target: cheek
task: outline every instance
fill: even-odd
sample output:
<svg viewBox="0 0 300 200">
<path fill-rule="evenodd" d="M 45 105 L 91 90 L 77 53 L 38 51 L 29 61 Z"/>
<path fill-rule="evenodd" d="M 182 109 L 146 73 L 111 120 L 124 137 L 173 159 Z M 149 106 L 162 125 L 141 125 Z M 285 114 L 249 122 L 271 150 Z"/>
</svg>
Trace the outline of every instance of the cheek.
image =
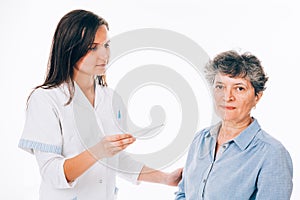
<svg viewBox="0 0 300 200">
<path fill-rule="evenodd" d="M 254 100 L 244 99 L 243 103 L 242 101 L 241 103 L 242 107 L 241 105 L 242 109 L 249 111 L 255 106 L 255 100 L 253 99 Z"/>
<path fill-rule="evenodd" d="M 92 56 L 87 56 L 85 57 L 84 58 L 82 64 L 85 65 L 90 65 L 88 66 L 92 65 L 95 65 L 96 61 L 96 59 Z"/>
<path fill-rule="evenodd" d="M 214 106 L 216 113 L 221 114 L 225 111 L 223 110 L 219 107 L 219 106 L 223 104 L 224 104 L 221 97 L 217 95 L 215 95 L 214 94 L 213 99 Z"/>
<path fill-rule="evenodd" d="M 220 104 L 223 100 L 223 99 L 222 95 L 218 93 L 214 93 L 213 97 L 215 104 Z"/>
<path fill-rule="evenodd" d="M 88 67 L 89 67 L 95 63 L 94 59 L 93 58 L 93 57 L 88 54 L 86 55 L 79 60 L 76 64 L 77 68 L 82 70 L 87 68 Z"/>
</svg>

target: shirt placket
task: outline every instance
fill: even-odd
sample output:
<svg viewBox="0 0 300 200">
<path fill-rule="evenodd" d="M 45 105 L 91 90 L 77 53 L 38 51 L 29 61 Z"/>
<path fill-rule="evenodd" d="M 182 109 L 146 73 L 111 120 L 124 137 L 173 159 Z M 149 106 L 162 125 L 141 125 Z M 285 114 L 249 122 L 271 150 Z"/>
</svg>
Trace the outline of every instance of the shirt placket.
<svg viewBox="0 0 300 200">
<path fill-rule="evenodd" d="M 215 155 L 216 139 L 210 136 L 210 137 L 207 138 L 210 140 L 207 144 L 211 147 L 209 148 L 214 150 L 211 150 L 209 156 L 211 164 L 208 167 L 201 181 L 200 185 L 201 199 L 203 200 L 205 196 L 205 188 L 210 174 L 214 166 L 216 160 L 217 160 L 220 158 L 227 148 L 229 144 L 230 143 L 223 144 L 219 149 L 216 155 L 217 156 L 213 156 Z M 211 148 L 212 147 L 214 148 Z"/>
<path fill-rule="evenodd" d="M 207 169 L 204 174 L 200 183 L 200 189 L 199 191 L 200 195 L 197 195 L 203 200 L 204 198 L 204 196 L 206 184 L 209 177 L 209 175 L 213 167 L 214 163 L 215 144 L 215 138 L 212 136 L 210 135 L 205 138 L 207 141 L 204 143 L 209 146 L 206 148 L 209 149 L 209 154 L 210 164 L 207 168 Z"/>
</svg>

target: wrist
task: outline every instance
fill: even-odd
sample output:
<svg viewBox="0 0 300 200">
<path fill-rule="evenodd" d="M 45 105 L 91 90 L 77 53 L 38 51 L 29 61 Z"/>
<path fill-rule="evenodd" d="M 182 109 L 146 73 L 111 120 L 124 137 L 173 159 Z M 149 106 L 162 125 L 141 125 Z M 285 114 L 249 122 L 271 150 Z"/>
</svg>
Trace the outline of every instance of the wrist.
<svg viewBox="0 0 300 200">
<path fill-rule="evenodd" d="M 94 146 L 93 146 L 86 150 L 86 151 L 89 155 L 90 157 L 96 161 L 103 159 L 104 157 L 100 151 L 99 153 L 99 149 L 96 145 Z"/>
<path fill-rule="evenodd" d="M 169 181 L 169 173 L 164 172 L 160 172 L 162 173 L 161 176 L 161 183 L 167 185 L 168 185 Z"/>
</svg>

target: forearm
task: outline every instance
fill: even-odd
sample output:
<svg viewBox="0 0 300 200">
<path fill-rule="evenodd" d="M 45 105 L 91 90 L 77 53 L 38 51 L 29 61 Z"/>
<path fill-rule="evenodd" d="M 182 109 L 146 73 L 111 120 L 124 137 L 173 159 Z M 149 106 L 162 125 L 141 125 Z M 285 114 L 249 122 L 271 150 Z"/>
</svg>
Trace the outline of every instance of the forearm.
<svg viewBox="0 0 300 200">
<path fill-rule="evenodd" d="M 65 176 L 68 182 L 72 182 L 73 181 L 80 176 L 96 162 L 98 160 L 88 151 L 90 150 L 86 150 L 84 151 L 78 155 L 72 158 L 66 159 L 64 163 L 64 170 Z"/>
<path fill-rule="evenodd" d="M 83 173 L 82 171 L 84 171 L 89 168 L 89 165 L 86 165 L 85 170 L 82 168 L 82 165 L 76 163 L 79 162 L 77 159 L 80 156 L 85 157 L 84 154 L 79 156 L 76 156 L 77 158 L 70 159 L 65 159 L 62 155 L 53 153 L 37 151 L 34 151 L 38 163 L 41 175 L 43 180 L 49 184 L 52 185 L 53 188 L 64 189 L 72 187 L 74 185 L 69 183 L 73 181 Z M 88 164 L 88 160 L 82 160 L 82 163 Z M 81 167 L 80 167 L 74 171 L 71 166 L 73 166 L 73 168 L 77 168 L 77 165 Z M 92 165 L 91 163 L 90 166 Z"/>
<path fill-rule="evenodd" d="M 144 166 L 141 171 L 138 178 L 138 181 L 152 182 L 155 183 L 167 184 L 167 173 L 150 168 L 146 166 Z"/>
<path fill-rule="evenodd" d="M 139 181 L 144 181 L 148 182 L 159 183 L 171 186 L 177 186 L 182 177 L 182 172 L 183 168 L 179 168 L 174 171 L 170 173 L 167 173 L 144 166 L 141 171 L 138 178 Z"/>
<path fill-rule="evenodd" d="M 66 178 L 69 182 L 73 181 L 77 178 L 93 165 L 98 160 L 100 160 L 104 158 L 111 157 L 115 155 L 125 149 L 128 145 L 132 144 L 135 140 L 130 134 L 115 134 L 117 135 L 106 136 L 101 139 L 98 143 L 91 147 L 87 150 L 84 151 L 77 156 L 74 157 L 66 160 L 64 164 L 64 170 Z"/>
</svg>

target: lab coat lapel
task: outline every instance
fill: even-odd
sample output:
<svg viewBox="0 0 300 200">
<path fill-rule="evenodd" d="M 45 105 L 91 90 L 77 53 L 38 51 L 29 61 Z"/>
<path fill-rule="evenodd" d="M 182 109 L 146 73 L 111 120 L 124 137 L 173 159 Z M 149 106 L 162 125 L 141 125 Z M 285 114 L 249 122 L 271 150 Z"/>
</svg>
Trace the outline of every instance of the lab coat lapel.
<svg viewBox="0 0 300 200">
<path fill-rule="evenodd" d="M 76 83 L 74 83 L 75 86 L 75 90 L 73 102 L 73 106 L 74 118 L 77 130 L 79 137 L 86 148 L 88 148 L 96 144 L 104 135 L 103 127 L 102 126 L 100 127 L 98 123 L 95 115 L 95 111 L 94 109 L 80 88 Z"/>
</svg>

